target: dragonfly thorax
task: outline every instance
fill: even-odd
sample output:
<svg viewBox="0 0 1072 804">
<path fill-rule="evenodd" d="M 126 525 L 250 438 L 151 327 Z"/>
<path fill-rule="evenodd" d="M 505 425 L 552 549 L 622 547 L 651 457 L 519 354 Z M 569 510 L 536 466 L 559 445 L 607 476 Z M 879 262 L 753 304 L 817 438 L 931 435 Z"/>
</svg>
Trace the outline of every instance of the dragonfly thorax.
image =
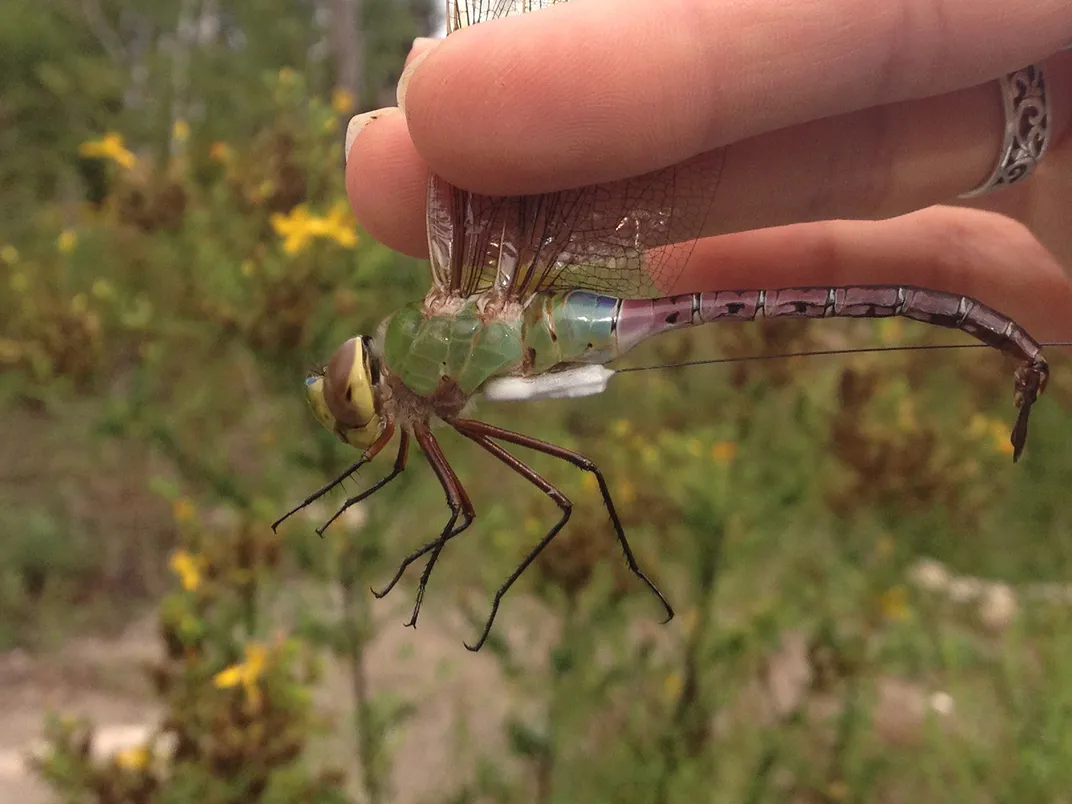
<svg viewBox="0 0 1072 804">
<path fill-rule="evenodd" d="M 402 308 L 386 322 L 383 339 L 383 368 L 390 377 L 401 381 L 409 392 L 430 400 L 443 396 L 446 391 L 469 398 L 490 378 L 520 365 L 523 354 L 523 325 L 520 308 L 491 311 L 482 308 L 479 297 L 465 300 L 448 310 L 418 301 Z"/>
</svg>

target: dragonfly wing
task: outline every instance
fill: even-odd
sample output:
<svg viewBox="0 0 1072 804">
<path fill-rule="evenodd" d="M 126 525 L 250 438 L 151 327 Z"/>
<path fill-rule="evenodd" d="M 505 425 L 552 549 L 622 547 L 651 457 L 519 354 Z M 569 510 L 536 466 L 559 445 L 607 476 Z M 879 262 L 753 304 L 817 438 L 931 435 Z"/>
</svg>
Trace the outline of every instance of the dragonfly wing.
<svg viewBox="0 0 1072 804">
<path fill-rule="evenodd" d="M 468 26 L 491 19 L 525 13 L 547 7 L 568 0 L 447 0 L 447 34 Z"/>
<path fill-rule="evenodd" d="M 721 173 L 722 152 L 712 152 L 685 163 L 621 181 L 547 194 L 510 197 L 483 196 L 458 189 L 435 175 L 430 178 L 428 201 L 428 230 L 432 267 L 438 286 L 460 296 L 486 291 L 497 285 L 499 290 L 519 299 L 541 290 L 582 289 L 630 298 L 647 298 L 670 294 L 684 269 L 697 238 L 702 233 Z"/>
<path fill-rule="evenodd" d="M 510 197 L 484 196 L 460 190 L 433 174 L 430 178 L 427 206 L 429 249 L 435 286 L 453 295 L 467 296 L 493 288 L 521 300 L 538 291 L 557 289 L 585 289 L 634 299 L 669 294 L 680 276 L 705 223 L 720 177 L 722 152 L 713 152 L 683 163 L 629 179 L 546 194 Z M 567 0 L 448 0 L 448 32 L 494 18 L 540 9 Z"/>
</svg>

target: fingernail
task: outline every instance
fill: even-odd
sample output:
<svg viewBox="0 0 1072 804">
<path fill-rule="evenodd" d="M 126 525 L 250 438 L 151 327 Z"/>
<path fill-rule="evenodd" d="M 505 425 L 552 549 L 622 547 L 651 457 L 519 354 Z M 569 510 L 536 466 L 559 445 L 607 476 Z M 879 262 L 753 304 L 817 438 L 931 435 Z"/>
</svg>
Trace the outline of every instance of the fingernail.
<svg viewBox="0 0 1072 804">
<path fill-rule="evenodd" d="M 411 47 L 411 53 L 415 52 L 418 54 L 426 51 L 438 44 L 441 40 L 431 37 L 418 37 L 413 40 Z"/>
<path fill-rule="evenodd" d="M 419 66 L 432 51 L 431 49 L 418 54 L 406 65 L 399 79 L 396 91 L 396 96 L 398 107 L 405 111 L 404 102 L 407 87 L 414 73 Z"/>
<path fill-rule="evenodd" d="M 346 129 L 344 150 L 346 162 L 348 162 L 352 146 L 357 136 L 366 125 L 384 113 L 386 109 L 379 109 L 357 115 L 351 118 Z"/>
</svg>

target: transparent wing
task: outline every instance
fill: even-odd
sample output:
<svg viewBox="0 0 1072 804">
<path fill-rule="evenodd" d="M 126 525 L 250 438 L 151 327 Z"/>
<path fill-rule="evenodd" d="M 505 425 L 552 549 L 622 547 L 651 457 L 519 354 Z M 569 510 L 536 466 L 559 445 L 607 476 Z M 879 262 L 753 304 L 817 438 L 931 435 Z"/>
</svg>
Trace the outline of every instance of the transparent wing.
<svg viewBox="0 0 1072 804">
<path fill-rule="evenodd" d="M 448 34 L 467 26 L 491 19 L 524 13 L 553 5 L 567 0 L 448 0 L 446 6 L 446 18 Z"/>
<path fill-rule="evenodd" d="M 721 172 L 721 153 L 711 153 L 680 165 L 621 181 L 543 195 L 508 197 L 481 196 L 456 188 L 434 174 L 430 176 L 427 203 L 427 224 L 432 272 L 436 287 L 452 295 L 471 295 L 495 287 L 518 300 L 543 289 L 586 289 L 634 299 L 667 294 L 680 276 L 705 223 Z M 448 31 L 494 18 L 535 10 L 567 0 L 448 0 Z"/>
<path fill-rule="evenodd" d="M 713 152 L 677 166 L 617 182 L 542 195 L 510 197 L 488 197 L 457 189 L 434 174 L 430 179 L 428 198 L 428 226 L 431 262 L 438 286 L 455 295 L 471 295 L 495 287 L 518 299 L 538 291 L 552 289 L 584 289 L 630 298 L 662 296 L 671 291 L 686 264 L 707 217 L 721 175 L 721 152 Z"/>
</svg>

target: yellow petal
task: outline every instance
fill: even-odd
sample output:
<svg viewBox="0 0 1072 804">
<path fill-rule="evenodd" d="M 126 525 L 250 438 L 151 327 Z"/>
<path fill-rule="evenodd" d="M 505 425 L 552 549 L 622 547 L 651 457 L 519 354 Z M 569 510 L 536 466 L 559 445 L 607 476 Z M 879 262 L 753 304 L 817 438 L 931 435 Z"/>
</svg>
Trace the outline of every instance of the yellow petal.
<svg viewBox="0 0 1072 804">
<path fill-rule="evenodd" d="M 265 645 L 258 643 L 251 643 L 245 647 L 247 671 L 250 678 L 256 678 L 260 676 L 266 663 L 268 651 Z"/>
<path fill-rule="evenodd" d="M 216 674 L 214 678 L 214 685 L 218 688 L 225 689 L 234 687 L 243 681 L 245 673 L 245 667 L 241 664 L 237 664 L 231 666 Z"/>
<path fill-rule="evenodd" d="M 711 455 L 714 460 L 719 463 L 728 463 L 736 457 L 737 447 L 734 442 L 726 441 L 720 441 L 713 444 L 711 450 Z"/>
<path fill-rule="evenodd" d="M 75 231 L 69 229 L 64 231 L 57 237 L 56 245 L 59 252 L 63 254 L 68 254 L 73 250 L 77 243 L 77 235 Z"/>
<path fill-rule="evenodd" d="M 190 133 L 190 127 L 187 121 L 179 119 L 174 122 L 172 129 L 172 135 L 174 139 L 180 142 L 184 142 L 189 139 Z"/>
<path fill-rule="evenodd" d="M 149 749 L 145 746 L 136 746 L 120 750 L 114 758 L 117 765 L 128 770 L 140 770 L 144 768 L 148 765 L 150 756 Z"/>
<path fill-rule="evenodd" d="M 197 557 L 191 555 L 185 551 L 179 550 L 172 555 L 169 564 L 172 570 L 179 578 L 181 584 L 186 591 L 194 591 L 201 584 L 201 560 Z"/>
</svg>

